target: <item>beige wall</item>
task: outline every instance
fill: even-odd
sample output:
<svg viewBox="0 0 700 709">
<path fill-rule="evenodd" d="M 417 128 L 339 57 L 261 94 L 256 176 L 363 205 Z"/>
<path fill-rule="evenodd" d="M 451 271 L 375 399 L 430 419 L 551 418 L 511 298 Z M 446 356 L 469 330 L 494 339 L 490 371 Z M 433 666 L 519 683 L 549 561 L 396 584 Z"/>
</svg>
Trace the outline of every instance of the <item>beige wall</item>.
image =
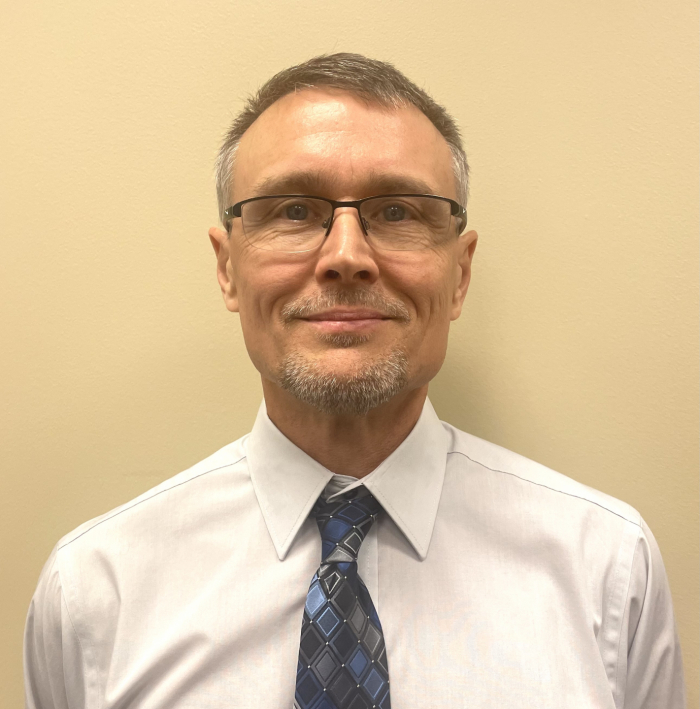
<svg viewBox="0 0 700 709">
<path fill-rule="evenodd" d="M 448 361 L 430 391 L 441 417 L 631 503 L 641 511 L 659 540 L 671 583 L 687 672 L 691 709 L 698 708 L 698 285 L 697 7 L 693 1 L 446 0 L 432 3 L 365 0 L 356 3 L 212 0 L 196 2 L 75 0 L 3 2 L 0 26 L 0 310 L 2 321 L 0 356 L 0 491 L 1 597 L 0 705 L 21 707 L 21 639 L 24 616 L 42 564 L 60 535 L 168 477 L 249 430 L 261 394 L 255 372 L 248 362 L 238 323 L 220 301 L 206 229 L 216 218 L 211 166 L 221 135 L 242 98 L 278 69 L 321 52 L 351 50 L 391 60 L 448 106 L 461 124 L 473 169 L 470 222 L 481 234 L 466 312 L 454 328 Z"/>
</svg>

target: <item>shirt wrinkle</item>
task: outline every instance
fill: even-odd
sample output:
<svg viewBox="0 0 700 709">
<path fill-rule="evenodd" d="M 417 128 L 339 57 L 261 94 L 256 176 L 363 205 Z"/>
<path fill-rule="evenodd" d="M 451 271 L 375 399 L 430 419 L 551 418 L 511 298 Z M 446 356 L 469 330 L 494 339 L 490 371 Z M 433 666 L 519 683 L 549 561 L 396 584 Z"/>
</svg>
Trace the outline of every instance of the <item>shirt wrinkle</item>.
<svg viewBox="0 0 700 709">
<path fill-rule="evenodd" d="M 617 631 L 618 641 L 615 650 L 615 655 L 616 659 L 611 683 L 613 690 L 613 695 L 621 691 L 618 687 L 618 682 L 620 655 L 620 650 L 622 639 L 621 625 L 623 621 L 624 609 L 616 609 L 614 601 L 618 584 L 618 578 L 621 576 L 622 570 L 619 558 L 623 552 L 624 538 L 620 541 L 620 548 L 618 554 L 618 560 L 616 562 L 613 577 L 613 582 L 610 589 L 608 599 L 608 606 L 603 628 L 607 631 L 609 623 L 613 621 L 607 620 L 612 616 L 617 615 Z M 622 704 L 620 709 L 624 706 L 624 690 L 622 690 Z M 604 634 L 603 638 L 604 642 L 607 634 Z"/>
<path fill-rule="evenodd" d="M 628 601 L 631 590 L 631 584 L 635 561 L 640 550 L 640 541 L 642 537 L 641 528 L 635 541 L 627 584 L 626 598 L 626 602 Z M 645 586 L 643 599 L 641 599 L 639 616 L 641 617 L 647 597 L 647 587 Z M 629 638 L 629 649 L 632 650 L 639 623 L 638 621 L 631 638 Z"/>
<path fill-rule="evenodd" d="M 62 577 L 59 556 L 58 552 L 55 559 L 56 571 L 58 577 L 60 589 L 60 597 L 62 602 L 65 606 L 67 616 L 74 634 L 78 642 L 83 668 L 83 675 L 86 680 L 86 685 L 85 690 L 87 695 L 87 680 L 89 676 L 86 653 L 85 654 L 84 644 L 77 629 L 69 606 L 68 599 L 64 591 L 64 585 Z M 65 686 L 69 686 L 68 681 Z"/>
</svg>

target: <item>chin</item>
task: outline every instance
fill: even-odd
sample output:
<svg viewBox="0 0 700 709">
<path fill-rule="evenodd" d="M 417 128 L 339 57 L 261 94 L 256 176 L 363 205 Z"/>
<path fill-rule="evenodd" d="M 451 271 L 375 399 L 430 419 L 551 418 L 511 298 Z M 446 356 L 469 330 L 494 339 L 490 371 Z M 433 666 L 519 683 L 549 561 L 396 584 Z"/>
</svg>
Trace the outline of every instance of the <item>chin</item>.
<svg viewBox="0 0 700 709">
<path fill-rule="evenodd" d="M 293 355 L 299 362 L 302 358 L 319 370 L 338 377 L 353 376 L 365 368 L 390 357 L 392 350 L 388 348 L 379 348 L 364 346 L 357 342 L 339 341 L 330 346 L 326 346 L 320 351 L 311 351 L 297 350 Z"/>
<path fill-rule="evenodd" d="M 287 355 L 280 364 L 277 373 L 277 383 L 299 399 L 326 413 L 362 415 L 384 403 L 404 389 L 408 383 L 409 360 L 405 351 L 400 346 L 393 349 L 372 355 L 362 348 L 343 348 L 320 355 L 309 356 L 299 351 Z"/>
</svg>

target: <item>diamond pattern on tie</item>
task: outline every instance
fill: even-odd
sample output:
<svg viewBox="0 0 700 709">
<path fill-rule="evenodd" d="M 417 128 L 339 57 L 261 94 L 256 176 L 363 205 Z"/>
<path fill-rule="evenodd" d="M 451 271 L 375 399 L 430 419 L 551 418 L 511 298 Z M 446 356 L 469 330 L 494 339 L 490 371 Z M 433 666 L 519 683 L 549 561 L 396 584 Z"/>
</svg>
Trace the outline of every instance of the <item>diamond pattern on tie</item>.
<svg viewBox="0 0 700 709">
<path fill-rule="evenodd" d="M 358 487 L 330 503 L 319 499 L 313 510 L 322 538 L 322 562 L 311 582 L 304 609 L 296 684 L 294 709 L 390 709 L 388 666 L 382 628 L 370 595 L 357 570 L 357 557 L 362 543 L 381 509 L 379 504 L 366 488 Z"/>
</svg>

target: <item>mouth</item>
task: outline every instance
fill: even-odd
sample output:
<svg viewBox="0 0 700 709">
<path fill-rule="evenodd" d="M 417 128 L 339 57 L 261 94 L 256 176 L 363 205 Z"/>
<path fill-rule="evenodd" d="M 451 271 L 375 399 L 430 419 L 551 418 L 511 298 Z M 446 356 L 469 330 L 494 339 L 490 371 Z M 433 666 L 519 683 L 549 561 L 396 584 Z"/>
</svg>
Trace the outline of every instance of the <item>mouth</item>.
<svg viewBox="0 0 700 709">
<path fill-rule="evenodd" d="M 351 308 L 335 308 L 321 312 L 312 314 L 301 319 L 309 323 L 313 327 L 324 332 L 335 333 L 351 333 L 375 329 L 394 318 L 375 310 Z"/>
</svg>

